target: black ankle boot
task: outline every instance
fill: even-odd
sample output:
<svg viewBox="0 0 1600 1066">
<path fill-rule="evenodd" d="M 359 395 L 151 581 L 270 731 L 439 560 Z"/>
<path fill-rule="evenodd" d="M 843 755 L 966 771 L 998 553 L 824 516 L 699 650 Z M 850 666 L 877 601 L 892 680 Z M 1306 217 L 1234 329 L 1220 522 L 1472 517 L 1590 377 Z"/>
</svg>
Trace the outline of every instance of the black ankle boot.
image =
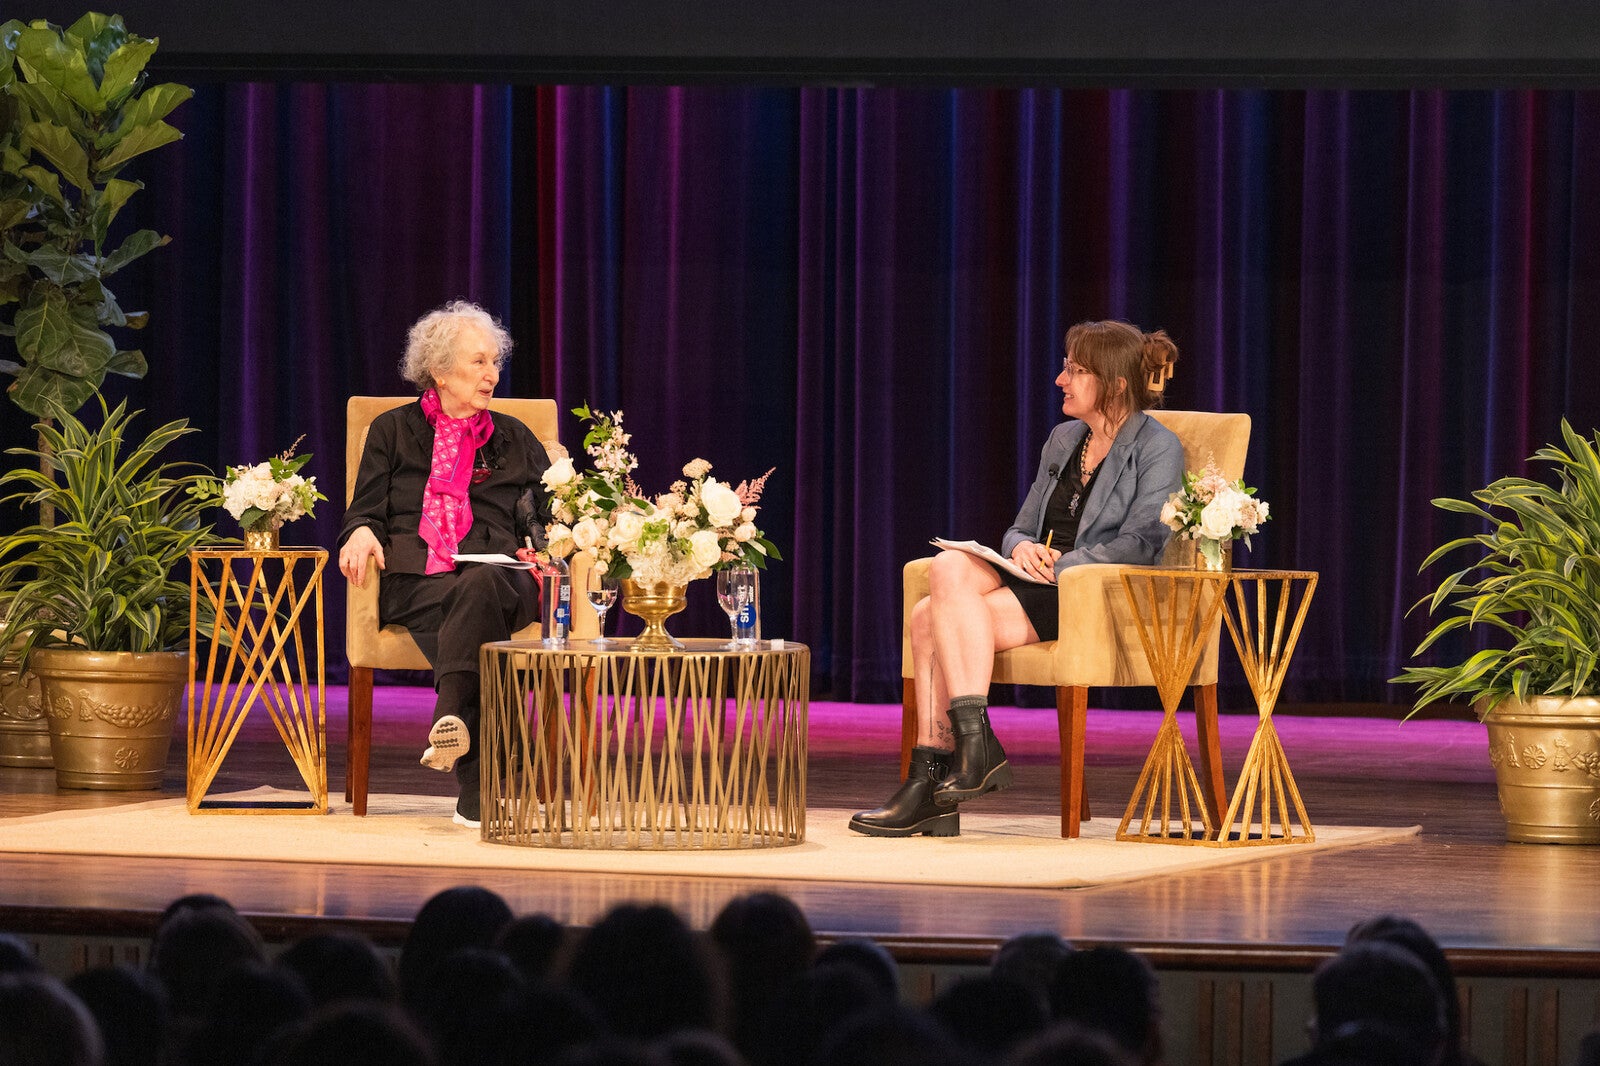
<svg viewBox="0 0 1600 1066">
<path fill-rule="evenodd" d="M 949 774 L 937 783 L 933 798 L 936 803 L 946 808 L 992 791 L 1008 788 L 1012 784 L 1013 774 L 1004 751 L 990 726 L 986 706 L 979 704 L 964 705 L 958 700 L 953 700 L 949 712 L 956 743 Z"/>
<path fill-rule="evenodd" d="M 883 807 L 855 814 L 848 823 L 850 829 L 867 835 L 889 837 L 903 837 L 920 833 L 931 836 L 959 836 L 959 811 L 937 806 L 932 799 L 934 787 L 948 772 L 950 753 L 917 746 L 912 751 L 909 772 L 905 781 Z"/>
</svg>

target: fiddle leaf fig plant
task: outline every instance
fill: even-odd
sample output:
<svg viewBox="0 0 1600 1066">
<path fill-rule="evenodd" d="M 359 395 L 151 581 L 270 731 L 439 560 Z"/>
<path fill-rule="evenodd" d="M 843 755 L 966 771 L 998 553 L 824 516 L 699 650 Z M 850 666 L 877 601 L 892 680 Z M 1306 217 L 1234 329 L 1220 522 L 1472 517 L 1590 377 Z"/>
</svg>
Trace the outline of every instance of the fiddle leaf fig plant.
<svg viewBox="0 0 1600 1066">
<path fill-rule="evenodd" d="M 43 419 L 78 410 L 99 388 L 107 373 L 143 378 L 147 364 L 141 351 L 119 349 L 108 328 L 142 328 L 148 315 L 123 310 L 106 282 L 118 271 L 171 238 L 143 229 L 114 242 L 111 238 L 113 221 L 142 183 L 119 176 L 130 160 L 183 136 L 164 119 L 193 92 L 177 84 L 146 85 L 145 67 L 159 43 L 128 32 L 120 16 L 88 13 L 64 30 L 45 21 L 0 24 L 0 335 L 10 338 L 17 359 L 4 358 L 6 345 L 0 342 L 0 370 L 14 378 L 6 390 L 20 408 Z"/>
<path fill-rule="evenodd" d="M 1542 446 L 1532 458 L 1550 465 L 1556 477 L 1553 484 L 1517 477 L 1503 478 L 1472 494 L 1472 500 L 1434 499 L 1435 507 L 1481 518 L 1489 525 L 1485 532 L 1444 543 L 1425 559 L 1423 569 L 1461 548 L 1477 548 L 1481 554 L 1469 566 L 1446 575 L 1434 592 L 1416 604 L 1442 616 L 1412 656 L 1419 659 L 1443 637 L 1458 630 L 1482 627 L 1498 632 L 1498 646 L 1481 649 L 1454 666 L 1412 666 L 1391 681 L 1419 685 L 1415 710 L 1437 700 L 1464 697 L 1477 702 L 1483 716 L 1508 697 L 1523 701 L 1537 695 L 1580 697 L 1600 694 L 1600 478 L 1600 430 L 1587 439 L 1562 420 L 1562 444 Z"/>
</svg>

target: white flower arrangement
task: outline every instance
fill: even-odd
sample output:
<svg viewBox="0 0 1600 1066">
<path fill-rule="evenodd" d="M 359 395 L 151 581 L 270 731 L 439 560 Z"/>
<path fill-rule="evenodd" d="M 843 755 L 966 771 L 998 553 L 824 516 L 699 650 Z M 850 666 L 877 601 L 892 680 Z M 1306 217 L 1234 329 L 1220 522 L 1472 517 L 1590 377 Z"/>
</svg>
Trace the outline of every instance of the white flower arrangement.
<svg viewBox="0 0 1600 1066">
<path fill-rule="evenodd" d="M 546 528 L 551 555 L 563 558 L 576 552 L 587 555 L 598 569 L 614 578 L 682 585 L 740 561 L 763 569 L 768 559 L 782 559 L 778 550 L 754 524 L 760 498 L 770 470 L 758 479 L 732 486 L 709 476 L 713 464 L 697 457 L 683 467 L 683 477 L 652 500 L 630 478 L 638 462 L 628 448 L 631 436 L 622 430 L 623 412 L 596 413 L 586 405 L 572 412 L 591 426 L 584 438 L 584 451 L 594 459 L 594 469 L 580 474 L 569 459 L 557 460 L 543 473 L 542 482 L 551 495 L 553 521 Z"/>
<path fill-rule="evenodd" d="M 1200 541 L 1199 550 L 1216 565 L 1222 541 L 1243 538 L 1248 546 L 1250 538 L 1269 517 L 1269 504 L 1254 498 L 1255 488 L 1246 486 L 1242 481 L 1228 482 L 1211 459 L 1200 473 L 1188 472 L 1184 473 L 1182 490 L 1171 495 L 1161 509 L 1160 520 L 1181 538 Z"/>
<path fill-rule="evenodd" d="M 316 489 L 315 477 L 305 478 L 298 472 L 312 457 L 310 453 L 298 457 L 293 454 L 298 441 L 278 456 L 253 465 L 228 467 L 219 492 L 222 506 L 248 531 L 265 531 L 279 528 L 285 523 L 314 513 L 314 503 L 327 498 Z"/>
</svg>

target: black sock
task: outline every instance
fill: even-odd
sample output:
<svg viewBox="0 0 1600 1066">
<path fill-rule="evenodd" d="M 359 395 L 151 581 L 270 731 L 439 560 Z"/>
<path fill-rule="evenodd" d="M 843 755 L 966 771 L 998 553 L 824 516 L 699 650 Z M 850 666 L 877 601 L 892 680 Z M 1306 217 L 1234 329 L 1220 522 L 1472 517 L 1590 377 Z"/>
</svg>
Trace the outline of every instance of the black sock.
<svg viewBox="0 0 1600 1066">
<path fill-rule="evenodd" d="M 987 695 L 968 695 L 953 697 L 950 701 L 950 710 L 954 711 L 958 709 L 969 710 L 983 710 L 987 708 Z"/>
<path fill-rule="evenodd" d="M 476 707 L 479 691 L 479 678 L 475 672 L 458 671 L 443 675 L 438 681 L 438 694 L 433 717 L 434 722 L 447 715 L 462 717 L 464 708 Z"/>
</svg>

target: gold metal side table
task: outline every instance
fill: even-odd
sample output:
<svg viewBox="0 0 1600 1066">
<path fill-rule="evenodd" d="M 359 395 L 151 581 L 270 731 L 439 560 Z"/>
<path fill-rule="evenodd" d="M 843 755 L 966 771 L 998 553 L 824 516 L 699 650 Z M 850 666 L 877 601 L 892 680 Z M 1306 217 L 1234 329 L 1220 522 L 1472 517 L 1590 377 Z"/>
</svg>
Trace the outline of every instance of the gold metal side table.
<svg viewBox="0 0 1600 1066">
<path fill-rule="evenodd" d="M 328 811 L 323 592 L 322 576 L 329 553 L 317 547 L 293 547 L 273 550 L 205 549 L 191 551 L 190 648 L 187 749 L 187 805 L 190 813 L 324 813 Z M 310 794 L 307 800 L 253 802 L 209 800 L 205 797 L 249 713 L 259 705 L 263 704 Z M 202 636 L 209 642 L 203 676 L 197 651 Z M 202 635 L 203 618 L 211 623 Z"/>
<path fill-rule="evenodd" d="M 487 643 L 481 650 L 482 840 L 522 846 L 669 850 L 780 847 L 804 842 L 810 650 L 796 643 L 735 650 L 722 640 L 686 639 L 681 650 L 638 650 L 631 639 L 604 642 L 573 640 L 564 648 L 546 648 L 534 640 Z"/>
<path fill-rule="evenodd" d="M 1220 776 L 1207 764 L 1205 789 L 1197 776 L 1178 726 L 1177 707 L 1207 641 L 1214 635 L 1226 593 L 1227 573 L 1177 569 L 1138 568 L 1122 570 L 1121 580 L 1165 714 L 1117 832 L 1116 839 L 1196 845 L 1215 838 L 1214 810 L 1220 815 L 1221 795 L 1206 795 L 1212 787 L 1220 789 Z M 1138 815 L 1137 829 L 1129 829 Z"/>
<path fill-rule="evenodd" d="M 1263 846 L 1313 842 L 1316 838 L 1271 717 L 1320 575 L 1316 572 L 1284 570 L 1234 570 L 1229 577 L 1233 596 L 1224 609 L 1223 616 L 1258 708 L 1258 724 L 1227 811 L 1218 829 L 1215 846 Z"/>
</svg>

